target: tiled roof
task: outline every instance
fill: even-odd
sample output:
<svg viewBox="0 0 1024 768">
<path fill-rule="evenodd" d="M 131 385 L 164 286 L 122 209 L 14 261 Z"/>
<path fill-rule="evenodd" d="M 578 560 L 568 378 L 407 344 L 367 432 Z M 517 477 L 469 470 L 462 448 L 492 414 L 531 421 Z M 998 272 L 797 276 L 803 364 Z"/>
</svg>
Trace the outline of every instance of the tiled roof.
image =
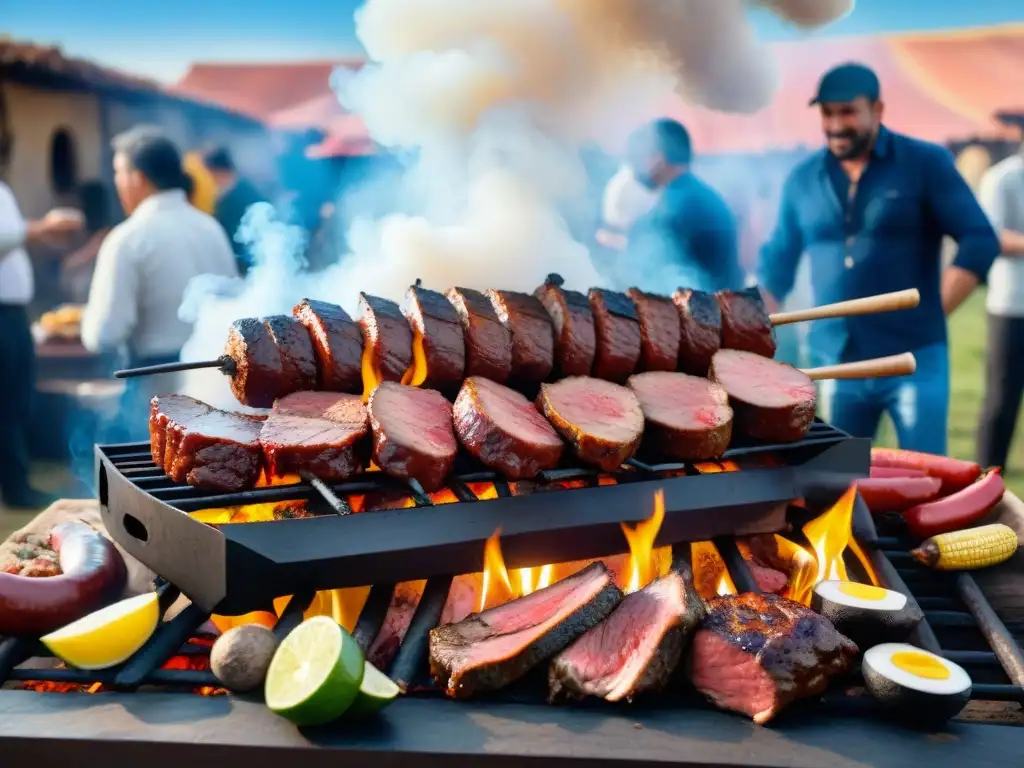
<svg viewBox="0 0 1024 768">
<path fill-rule="evenodd" d="M 158 82 L 128 74 L 116 69 L 101 66 L 89 61 L 66 56 L 58 47 L 41 45 L 29 42 L 18 41 L 0 36 L 0 70 L 64 77 L 86 87 L 151 92 L 161 92 L 162 88 Z"/>
</svg>

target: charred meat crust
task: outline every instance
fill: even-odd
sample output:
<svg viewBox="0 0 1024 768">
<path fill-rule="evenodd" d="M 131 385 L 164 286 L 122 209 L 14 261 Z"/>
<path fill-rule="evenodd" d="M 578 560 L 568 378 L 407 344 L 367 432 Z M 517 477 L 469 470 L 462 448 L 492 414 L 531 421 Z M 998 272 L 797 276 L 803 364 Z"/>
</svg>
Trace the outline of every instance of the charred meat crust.
<svg viewBox="0 0 1024 768">
<path fill-rule="evenodd" d="M 362 331 L 364 347 L 369 347 L 373 366 L 383 381 L 400 382 L 412 361 L 413 332 L 397 303 L 383 298 L 360 293 L 359 301 L 361 316 L 359 323 Z"/>
<path fill-rule="evenodd" d="M 551 320 L 555 336 L 555 358 L 554 373 L 555 377 L 590 376 L 596 352 L 596 334 L 593 315 L 586 296 L 578 292 L 562 288 L 554 283 L 547 282 L 535 291 L 535 295 L 545 308 Z"/>
<path fill-rule="evenodd" d="M 230 380 L 231 390 L 242 405 L 259 408 L 269 408 L 277 398 L 294 390 L 294 383 L 286 376 L 279 350 L 264 320 L 260 318 L 244 318 L 231 323 L 224 353 L 234 362 L 235 371 Z"/>
<path fill-rule="evenodd" d="M 625 387 L 589 377 L 569 377 L 553 384 L 543 384 L 536 401 L 537 407 L 562 437 L 570 444 L 581 461 L 594 465 L 607 472 L 615 471 L 626 461 L 634 456 L 639 448 L 643 437 L 643 422 L 641 406 L 634 393 Z M 594 382 L 601 382 L 597 385 L 615 387 L 623 409 L 640 415 L 640 428 L 629 433 L 626 439 L 619 440 L 609 439 L 590 433 L 564 415 L 554 400 L 557 387 L 583 387 L 581 395 L 585 395 L 585 387 L 592 386 Z M 580 400 L 585 401 L 587 397 L 581 396 Z"/>
<path fill-rule="evenodd" d="M 292 316 L 305 327 L 311 339 L 317 363 L 319 389 L 333 392 L 360 393 L 362 388 L 361 361 L 363 343 L 361 329 L 340 306 L 309 299 L 304 299 L 292 309 Z"/>
<path fill-rule="evenodd" d="M 289 392 L 315 389 L 317 384 L 317 370 L 316 359 L 311 338 L 304 326 L 293 317 L 285 315 L 268 316 L 264 321 L 279 352 L 283 374 L 290 383 Z"/>
<path fill-rule="evenodd" d="M 643 448 L 654 455 L 677 461 L 695 461 L 718 458 L 729 448 L 733 430 L 733 413 L 726 390 L 720 385 L 702 378 L 680 373 L 660 372 L 649 372 L 630 377 L 626 385 L 636 394 L 644 413 Z"/>
<path fill-rule="evenodd" d="M 498 320 L 509 330 L 512 347 L 512 373 L 509 383 L 514 386 L 535 387 L 550 377 L 554 364 L 554 329 L 547 312 L 539 300 L 533 295 L 511 291 L 489 289 L 485 292 L 490 300 Z"/>
<path fill-rule="evenodd" d="M 526 398 L 514 390 L 481 378 L 471 377 L 465 381 L 455 401 L 453 412 L 455 429 L 460 442 L 465 449 L 487 467 L 499 472 L 509 480 L 534 478 L 540 471 L 557 466 L 565 447 L 553 428 Z M 489 399 L 499 399 L 503 402 L 493 404 L 495 409 L 501 409 L 502 413 L 494 413 L 483 401 L 489 394 Z M 545 427 L 548 435 L 535 433 Z M 523 421 L 527 422 L 520 431 L 518 422 Z M 535 431 L 534 439 L 530 439 L 529 431 Z"/>
<path fill-rule="evenodd" d="M 661 691 L 672 680 L 694 631 L 706 615 L 705 605 L 693 586 L 693 575 L 689 567 L 681 563 L 671 571 L 638 591 L 626 596 L 604 622 L 589 631 L 555 658 L 549 667 L 549 698 L 551 702 L 595 696 L 611 701 L 630 700 L 641 693 Z M 660 636 L 656 644 L 644 644 L 644 632 L 657 631 Z M 649 651 L 641 658 L 637 657 L 645 650 Z"/>
<path fill-rule="evenodd" d="M 636 288 L 630 288 L 627 294 L 635 305 L 641 334 L 641 352 L 636 371 L 676 371 L 678 363 L 680 344 L 681 325 L 678 310 L 670 298 L 646 293 Z"/>
<path fill-rule="evenodd" d="M 722 347 L 723 320 L 721 309 L 718 301 L 714 295 L 689 289 L 680 289 L 675 292 L 673 299 L 679 312 L 680 330 L 680 339 L 678 361 L 678 371 L 697 376 L 707 376 L 713 355 Z"/>
<path fill-rule="evenodd" d="M 449 696 L 459 699 L 468 698 L 479 692 L 498 690 L 516 681 L 539 664 L 549 659 L 606 618 L 623 597 L 610 571 L 601 563 L 593 563 L 582 571 L 547 588 L 501 606 L 470 616 L 461 622 L 432 629 L 429 636 L 431 674 L 440 682 Z M 564 608 L 564 600 L 551 600 L 548 590 L 564 590 L 566 600 L 590 581 L 594 581 L 592 592 L 556 624 L 543 630 L 543 625 Z M 522 643 L 509 648 L 495 649 L 500 655 L 493 658 L 475 659 L 469 656 L 475 645 L 502 638 L 509 638 Z M 526 613 L 532 610 L 544 610 L 535 622 L 522 616 L 513 631 L 502 630 L 500 622 L 506 613 L 520 611 Z"/>
<path fill-rule="evenodd" d="M 413 330 L 421 335 L 428 376 L 421 386 L 431 389 L 437 389 L 447 393 L 456 391 L 461 383 L 466 367 L 466 348 L 463 329 L 460 319 L 454 308 L 443 294 L 418 286 L 410 286 L 402 310 Z"/>
<path fill-rule="evenodd" d="M 858 652 L 857 646 L 835 629 L 831 622 L 799 604 L 778 596 L 746 593 L 740 595 L 720 597 L 709 601 L 707 617 L 696 634 L 690 659 L 690 677 L 696 688 L 718 706 L 749 715 L 759 724 L 767 723 L 791 701 L 823 693 L 831 678 L 851 670 Z"/>
<path fill-rule="evenodd" d="M 455 461 L 458 446 L 452 424 L 452 405 L 439 392 L 386 382 L 378 386 L 371 395 L 367 404 L 373 441 L 373 460 L 381 470 L 390 476 L 419 482 L 426 491 L 432 492 L 441 488 Z M 435 438 L 443 443 L 442 447 L 430 442 Z"/>
<path fill-rule="evenodd" d="M 457 287 L 448 290 L 447 298 L 455 310 L 462 324 L 465 339 L 466 355 L 465 376 L 481 376 L 501 384 L 508 380 L 512 372 L 512 341 L 510 332 L 500 321 L 487 295 L 475 290 Z"/>
<path fill-rule="evenodd" d="M 755 286 L 741 291 L 721 291 L 716 296 L 721 308 L 722 320 L 722 348 L 747 351 L 772 359 L 776 351 L 776 344 L 771 320 L 759 288 Z"/>
<path fill-rule="evenodd" d="M 588 298 L 595 325 L 596 350 L 592 371 L 594 377 L 622 384 L 634 371 L 641 355 L 641 333 L 635 307 L 625 294 L 599 289 L 590 289 Z"/>
</svg>

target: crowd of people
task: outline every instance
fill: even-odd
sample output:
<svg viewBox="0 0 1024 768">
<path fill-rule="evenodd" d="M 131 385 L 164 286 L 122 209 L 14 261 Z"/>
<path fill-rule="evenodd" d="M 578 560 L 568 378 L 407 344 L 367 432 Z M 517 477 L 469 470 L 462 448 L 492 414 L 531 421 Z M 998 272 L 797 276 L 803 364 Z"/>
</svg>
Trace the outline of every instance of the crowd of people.
<svg viewBox="0 0 1024 768">
<path fill-rule="evenodd" d="M 630 138 L 621 167 L 605 188 L 601 223 L 593 235 L 592 259 L 611 285 L 660 292 L 683 285 L 710 292 L 758 284 L 771 311 L 793 291 L 799 264 L 809 262 L 813 302 L 823 304 L 909 288 L 918 288 L 922 302 L 912 311 L 816 322 L 807 340 L 814 365 L 859 361 L 911 350 L 917 359 L 917 372 L 902 378 L 825 383 L 820 400 L 824 418 L 854 436 L 873 438 L 884 413 L 890 417 L 902 447 L 942 454 L 947 448 L 950 378 L 946 317 L 987 279 L 989 329 L 986 397 L 979 429 L 978 458 L 986 465 L 1005 465 L 1024 385 L 1024 362 L 1014 354 L 1024 343 L 1024 168 L 1024 153 L 991 168 L 977 199 L 945 149 L 886 128 L 881 86 L 871 69 L 852 63 L 826 72 L 810 102 L 819 113 L 826 146 L 797 163 L 782 186 L 773 231 L 759 243 L 755 269 L 744 269 L 742 251 L 751 249 L 740 230 L 737 214 L 714 187 L 694 172 L 694 150 L 685 126 L 665 118 L 639 128 Z M 0 485 L 6 506 L 40 507 L 48 500 L 29 485 L 26 440 L 33 387 L 33 344 L 27 308 L 34 300 L 33 270 L 25 248 L 35 243 L 75 244 L 60 263 L 60 300 L 83 305 L 80 342 L 93 352 L 124 352 L 133 367 L 175 361 L 192 329 L 177 316 L 186 285 L 195 275 L 244 276 L 253 264 L 245 243 L 236 236 L 247 210 L 265 196 L 238 171 L 228 149 L 220 146 L 186 157 L 160 129 L 140 126 L 114 139 L 113 177 L 123 221 L 102 182 L 83 184 L 78 209 L 56 209 L 37 221 L 24 221 L 11 190 L 0 182 Z M 120 432 L 107 439 L 144 440 L 146 399 L 172 384 L 154 377 L 129 381 L 122 400 Z M 942 263 L 943 239 L 953 238 L 959 247 L 951 265 Z"/>
</svg>

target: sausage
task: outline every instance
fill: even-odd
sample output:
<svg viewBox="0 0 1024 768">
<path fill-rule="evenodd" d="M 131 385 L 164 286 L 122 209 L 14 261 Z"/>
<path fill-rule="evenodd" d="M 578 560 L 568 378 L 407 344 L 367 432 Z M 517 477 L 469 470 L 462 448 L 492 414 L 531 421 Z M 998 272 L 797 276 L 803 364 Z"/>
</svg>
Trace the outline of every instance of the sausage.
<svg viewBox="0 0 1024 768">
<path fill-rule="evenodd" d="M 62 573 L 58 576 L 35 578 L 0 572 L 0 635 L 39 637 L 67 625 L 118 598 L 124 588 L 127 578 L 127 570 L 123 559 L 113 543 L 84 523 L 65 523 L 55 528 L 50 535 L 50 545 L 57 554 Z"/>
<path fill-rule="evenodd" d="M 938 478 L 923 476 L 919 477 L 894 477 L 862 479 L 857 481 L 857 490 L 872 514 L 902 511 L 936 498 L 940 492 L 941 482 Z"/>
<path fill-rule="evenodd" d="M 948 532 L 974 526 L 992 510 L 1002 499 L 1005 489 L 1005 485 L 998 468 L 987 472 L 975 483 L 949 496 L 916 506 L 902 513 L 908 528 L 915 537 L 922 539 Z"/>
<path fill-rule="evenodd" d="M 981 467 L 976 463 L 928 453 L 886 448 L 871 448 L 871 466 L 880 467 L 921 470 L 930 476 L 939 478 L 942 482 L 942 496 L 954 493 L 974 483 L 981 474 Z"/>
<path fill-rule="evenodd" d="M 883 466 L 870 466 L 870 478 L 874 479 L 895 478 L 914 478 L 927 477 L 928 475 L 925 471 L 916 469 L 902 468 Z"/>
</svg>

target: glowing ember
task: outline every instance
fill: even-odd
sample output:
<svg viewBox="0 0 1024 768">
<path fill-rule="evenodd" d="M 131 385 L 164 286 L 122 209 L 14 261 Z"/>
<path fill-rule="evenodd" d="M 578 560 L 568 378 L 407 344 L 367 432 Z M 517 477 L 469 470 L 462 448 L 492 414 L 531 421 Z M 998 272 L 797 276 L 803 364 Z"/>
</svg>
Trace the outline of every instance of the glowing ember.
<svg viewBox="0 0 1024 768">
<path fill-rule="evenodd" d="M 703 462 L 694 464 L 694 468 L 701 474 L 708 474 L 727 473 L 740 471 L 740 467 L 737 463 L 727 460 L 722 462 Z"/>
<path fill-rule="evenodd" d="M 421 386 L 427 378 L 427 365 L 424 348 L 424 338 L 421 332 L 414 329 L 414 333 L 412 347 L 412 361 L 409 367 L 406 371 L 401 381 L 402 384 L 417 387 Z"/>
</svg>

